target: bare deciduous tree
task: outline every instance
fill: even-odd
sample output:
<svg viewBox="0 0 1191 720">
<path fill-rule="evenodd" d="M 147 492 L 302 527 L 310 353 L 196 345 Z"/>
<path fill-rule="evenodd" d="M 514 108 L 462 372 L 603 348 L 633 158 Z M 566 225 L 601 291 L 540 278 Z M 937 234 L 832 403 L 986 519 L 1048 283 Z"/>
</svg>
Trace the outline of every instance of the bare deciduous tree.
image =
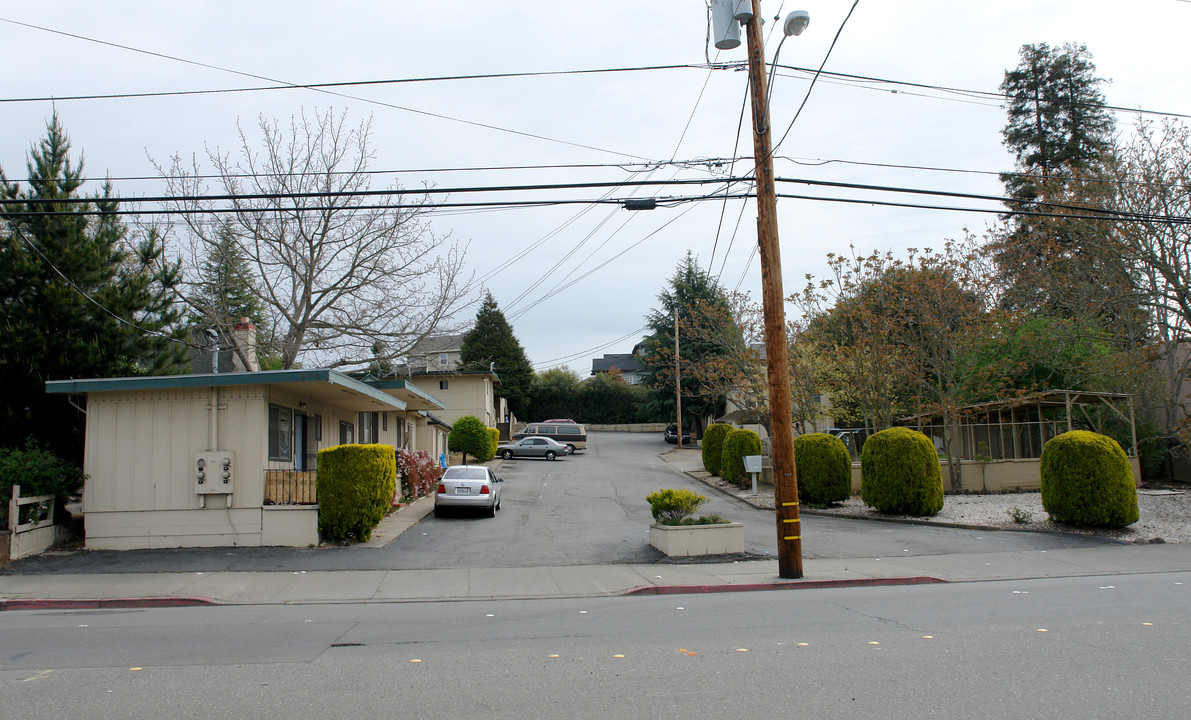
<svg viewBox="0 0 1191 720">
<path fill-rule="evenodd" d="M 1191 378 L 1191 291 L 1191 147 L 1191 131 L 1182 123 L 1168 119 L 1159 125 L 1142 119 L 1131 142 L 1120 147 L 1112 167 L 1117 209 L 1138 214 L 1141 218 L 1124 224 L 1112 239 L 1113 249 L 1120 253 L 1132 267 L 1135 285 L 1151 311 L 1155 337 L 1154 362 L 1162 371 L 1164 385 L 1162 414 L 1167 437 L 1179 437 L 1186 449 L 1191 443 L 1191 430 L 1186 403 L 1186 389 Z"/>
<path fill-rule="evenodd" d="M 173 198 L 170 209 L 183 211 L 193 259 L 201 258 L 228 238 L 234 239 L 254 276 L 250 284 L 260 303 L 265 324 L 262 338 L 271 339 L 283 369 L 307 361 L 322 367 L 358 367 L 399 357 L 428 334 L 445 331 L 468 283 L 458 281 L 463 260 L 458 245 L 430 231 L 425 217 L 433 207 L 426 195 L 395 194 L 399 186 L 373 192 L 367 166 L 372 159 L 370 119 L 350 128 L 345 116 L 330 112 L 293 118 L 288 128 L 263 118 L 258 121 L 259 139 L 253 139 L 239 126 L 240 145 L 235 155 L 218 149 L 205 152 L 214 169 L 220 200 L 206 196 L 207 185 L 197 157 L 187 167 L 177 154 L 167 169 L 157 165 Z"/>
</svg>

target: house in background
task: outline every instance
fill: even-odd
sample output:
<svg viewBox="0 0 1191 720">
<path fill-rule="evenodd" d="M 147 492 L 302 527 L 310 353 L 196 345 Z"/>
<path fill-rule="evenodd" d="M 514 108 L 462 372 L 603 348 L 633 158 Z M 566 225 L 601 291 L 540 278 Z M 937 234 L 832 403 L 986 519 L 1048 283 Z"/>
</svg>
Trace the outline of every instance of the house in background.
<svg viewBox="0 0 1191 720">
<path fill-rule="evenodd" d="M 488 427 L 495 427 L 503 421 L 508 409 L 505 400 L 496 398 L 495 391 L 500 379 L 493 371 L 420 371 L 413 369 L 406 369 L 384 374 L 381 378 L 365 378 L 364 382 L 386 391 L 392 383 L 406 382 L 425 389 L 443 406 L 434 412 L 435 419 L 451 426 L 460 418 L 469 415 L 477 417 Z"/>
<path fill-rule="evenodd" d="M 607 373 L 614 369 L 618 371 L 627 383 L 631 385 L 637 385 L 645 382 L 649 371 L 639 360 L 640 345 L 638 345 L 631 354 L 606 354 L 601 358 L 592 360 L 592 376 Z"/>
<path fill-rule="evenodd" d="M 462 364 L 461 358 L 464 333 L 426 338 L 413 347 L 407 354 L 406 365 L 397 368 L 400 373 L 417 372 L 425 373 L 436 372 L 448 372 L 457 370 Z"/>
<path fill-rule="evenodd" d="M 443 404 L 441 410 L 434 413 L 435 417 L 450 426 L 460 418 L 469 415 L 477 417 L 488 427 L 498 427 L 512 422 L 505 399 L 496 397 L 496 388 L 500 383 L 499 377 L 492 368 L 481 370 L 462 370 L 462 347 L 464 334 L 426 338 L 409 351 L 406 364 L 397 366 L 379 377 L 382 384 L 393 380 L 404 379 L 423 388 Z"/>
<path fill-rule="evenodd" d="M 411 382 L 398 382 L 382 389 L 331 370 L 319 369 L 49 381 L 46 392 L 86 397 L 85 482 L 83 500 L 86 547 L 100 549 L 215 546 L 310 545 L 319 543 L 315 487 L 318 450 L 344 443 L 381 443 L 436 453 L 445 450 L 445 428 L 432 413 L 443 410 L 445 404 Z"/>
</svg>

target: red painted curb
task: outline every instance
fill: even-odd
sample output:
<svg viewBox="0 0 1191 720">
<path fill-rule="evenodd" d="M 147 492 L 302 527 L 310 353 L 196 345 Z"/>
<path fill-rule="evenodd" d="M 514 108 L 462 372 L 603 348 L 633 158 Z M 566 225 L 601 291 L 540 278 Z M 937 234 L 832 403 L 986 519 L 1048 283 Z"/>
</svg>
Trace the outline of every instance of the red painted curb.
<svg viewBox="0 0 1191 720">
<path fill-rule="evenodd" d="M 138 608 L 157 608 L 202 606 L 219 604 L 207 597 L 177 597 L 117 598 L 103 599 L 77 599 L 27 598 L 0 599 L 0 611 L 35 610 Z"/>
<path fill-rule="evenodd" d="M 655 595 L 742 592 L 777 590 L 888 586 L 930 584 L 946 583 L 948 581 L 928 576 L 911 576 L 905 577 L 823 580 L 804 580 L 708 585 L 643 586 L 628 590 L 624 595 Z"/>
</svg>

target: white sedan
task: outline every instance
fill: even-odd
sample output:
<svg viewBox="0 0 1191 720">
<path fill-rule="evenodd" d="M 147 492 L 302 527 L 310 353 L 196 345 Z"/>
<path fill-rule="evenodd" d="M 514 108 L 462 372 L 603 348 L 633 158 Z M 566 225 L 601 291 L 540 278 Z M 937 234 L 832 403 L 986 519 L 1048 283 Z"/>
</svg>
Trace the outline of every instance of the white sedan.
<svg viewBox="0 0 1191 720">
<path fill-rule="evenodd" d="M 487 517 L 494 517 L 501 506 L 501 485 L 504 481 L 496 476 L 491 469 L 482 465 L 460 465 L 446 468 L 437 485 L 434 506 L 434 515 L 441 518 L 447 508 L 480 509 Z"/>
</svg>

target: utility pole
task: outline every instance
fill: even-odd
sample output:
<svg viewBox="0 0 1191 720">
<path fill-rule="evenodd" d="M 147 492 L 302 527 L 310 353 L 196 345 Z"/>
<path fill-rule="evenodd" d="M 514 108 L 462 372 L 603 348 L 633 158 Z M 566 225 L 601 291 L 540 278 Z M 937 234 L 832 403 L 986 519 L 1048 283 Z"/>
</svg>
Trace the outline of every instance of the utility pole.
<svg viewBox="0 0 1191 720">
<path fill-rule="evenodd" d="M 803 577 L 800 519 L 793 439 L 792 411 L 783 289 L 776 209 L 776 204 L 761 18 L 760 0 L 752 0 L 753 17 L 746 23 L 748 63 L 753 114 L 758 237 L 761 268 L 771 432 L 771 454 L 774 476 L 779 576 L 789 580 Z"/>
<path fill-rule="evenodd" d="M 678 308 L 675 306 L 674 318 L 675 358 L 676 394 L 676 411 L 677 420 L 676 424 L 677 432 L 677 449 L 682 450 L 682 424 L 681 385 L 680 355 L 679 336 L 679 323 Z"/>
</svg>

